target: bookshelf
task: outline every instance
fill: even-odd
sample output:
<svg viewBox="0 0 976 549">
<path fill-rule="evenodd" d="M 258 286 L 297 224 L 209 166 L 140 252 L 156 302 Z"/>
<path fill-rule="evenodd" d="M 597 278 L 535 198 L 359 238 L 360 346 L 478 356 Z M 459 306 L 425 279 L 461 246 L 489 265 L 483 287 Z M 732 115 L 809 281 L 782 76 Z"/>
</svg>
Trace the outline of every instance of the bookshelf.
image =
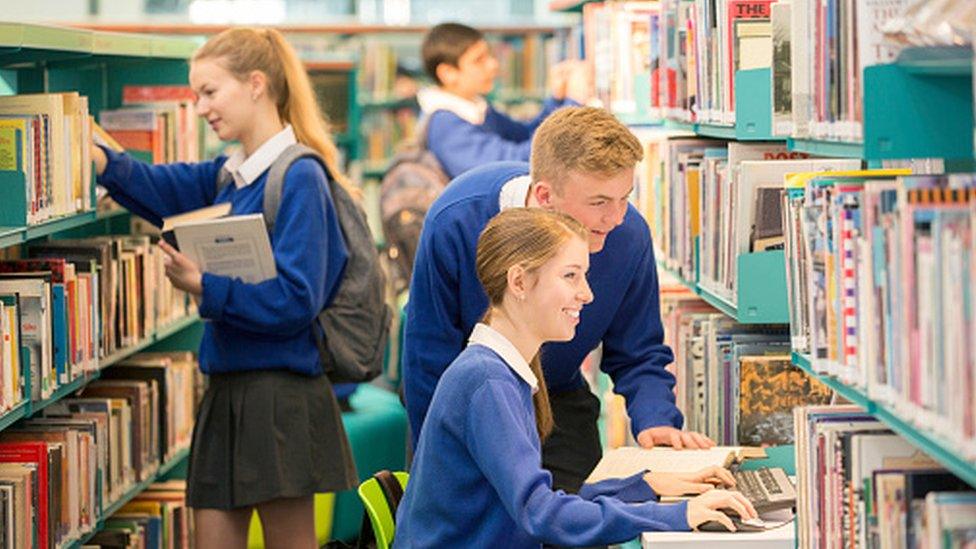
<svg viewBox="0 0 976 549">
<path fill-rule="evenodd" d="M 863 92 L 860 102 L 863 114 L 863 141 L 841 140 L 773 135 L 771 123 L 771 68 L 735 71 L 735 124 L 725 126 L 667 119 L 663 121 L 664 129 L 698 136 L 740 141 L 772 141 L 784 143 L 788 150 L 823 157 L 863 160 L 869 166 L 880 166 L 883 162 L 935 158 L 944 160 L 946 171 L 974 171 L 974 88 L 973 49 L 972 45 L 960 47 L 906 47 L 892 61 L 865 67 L 862 74 Z M 814 368 L 809 357 L 794 351 L 790 359 L 798 367 L 874 417 L 971 486 L 976 488 L 976 463 L 967 442 L 952 441 L 941 433 L 950 431 L 907 411 L 908 406 L 895 406 L 864 388 L 839 377 L 822 373 L 823 368 Z M 721 312 L 741 323 L 749 321 L 742 308 L 757 300 L 769 314 L 762 317 L 769 322 L 789 323 L 786 283 L 785 253 L 781 251 L 762 259 L 748 253 L 737 258 L 738 308 L 699 284 L 697 273 L 690 279 L 661 263 L 661 269 Z M 587 2 L 552 0 L 549 8 L 558 11 L 581 11 Z M 958 390 L 944 386 L 943 391 Z"/>
<path fill-rule="evenodd" d="M 797 352 L 792 354 L 793 363 L 828 386 L 849 401 L 858 405 L 888 426 L 972 486 L 976 486 L 976 463 L 965 459 L 953 450 L 950 443 L 937 435 L 915 425 L 910 418 L 906 418 L 883 403 L 873 400 L 859 388 L 846 384 L 835 377 L 816 373 L 812 368 L 810 358 Z"/>
<path fill-rule="evenodd" d="M 100 110 L 121 106 L 122 85 L 186 85 L 189 58 L 198 45 L 197 41 L 183 38 L 131 35 L 74 28 L 0 22 L 0 94 L 49 93 L 63 91 L 76 91 L 89 98 L 90 113 L 97 117 Z M 197 315 L 192 314 L 157 329 L 135 344 L 117 350 L 99 360 L 99 369 L 87 372 L 60 386 L 47 398 L 36 400 L 28 398 L 16 407 L 0 416 L 0 430 L 7 429 L 21 420 L 35 416 L 47 407 L 76 392 L 100 377 L 104 369 L 138 352 L 148 349 L 196 349 L 202 332 L 202 323 Z M 0 227 L 0 250 L 63 237 L 79 237 L 128 233 L 129 215 L 125 210 L 106 212 L 86 211 L 53 219 L 39 224 Z M 155 481 L 167 478 L 185 463 L 190 449 L 182 448 L 145 480 L 130 487 L 122 497 L 107 506 L 92 530 L 77 540 L 64 541 L 63 547 L 79 547 L 103 527 L 105 519 Z M 20 201 L 9 188 L 0 191 L 0 208 L 23 208 L 23 189 L 19 191 Z M 28 368 L 23 377 L 29 395 L 31 376 Z M 90 181 L 92 193 L 95 181 Z"/>
</svg>

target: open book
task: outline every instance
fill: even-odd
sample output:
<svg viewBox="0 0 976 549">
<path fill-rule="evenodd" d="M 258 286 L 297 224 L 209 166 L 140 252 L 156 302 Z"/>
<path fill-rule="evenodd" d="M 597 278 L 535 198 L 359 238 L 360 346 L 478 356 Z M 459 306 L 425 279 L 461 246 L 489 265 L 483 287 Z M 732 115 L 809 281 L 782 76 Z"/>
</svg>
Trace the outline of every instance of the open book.
<svg viewBox="0 0 976 549">
<path fill-rule="evenodd" d="M 613 478 L 623 478 L 645 470 L 656 472 L 683 473 L 692 472 L 711 466 L 729 467 L 734 462 L 749 458 L 766 458 L 764 449 L 747 447 L 718 446 L 705 450 L 675 450 L 669 447 L 657 447 L 650 449 L 635 447 L 621 447 L 608 451 L 602 458 L 585 482 L 592 483 Z"/>
<path fill-rule="evenodd" d="M 223 203 L 163 219 L 163 238 L 195 262 L 203 272 L 236 278 L 249 283 L 255 283 L 275 277 L 277 273 L 265 222 L 262 214 L 255 214 L 230 216 L 231 203 Z"/>
</svg>

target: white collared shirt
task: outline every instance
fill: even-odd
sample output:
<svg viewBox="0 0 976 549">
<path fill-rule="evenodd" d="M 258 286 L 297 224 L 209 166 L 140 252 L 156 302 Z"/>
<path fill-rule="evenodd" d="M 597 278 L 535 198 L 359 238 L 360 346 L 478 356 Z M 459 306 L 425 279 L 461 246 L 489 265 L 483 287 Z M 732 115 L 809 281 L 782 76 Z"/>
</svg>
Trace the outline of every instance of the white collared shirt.
<svg viewBox="0 0 976 549">
<path fill-rule="evenodd" d="M 471 101 L 436 87 L 430 87 L 419 90 L 417 94 L 418 103 L 425 114 L 429 115 L 438 110 L 446 110 L 455 114 L 463 120 L 475 125 L 483 125 L 489 104 L 483 98 L 479 97 L 475 100 Z"/>
<path fill-rule="evenodd" d="M 531 182 L 531 178 L 528 174 L 514 178 L 505 183 L 502 187 L 499 196 L 499 206 L 501 211 L 511 208 L 520 207 L 526 207 L 528 193 Z"/>
<path fill-rule="evenodd" d="M 289 146 L 295 144 L 297 140 L 291 125 L 286 125 L 284 129 L 266 141 L 247 158 L 243 150 L 239 149 L 232 154 L 224 164 L 223 168 L 232 174 L 236 188 L 242 188 L 248 186 L 260 177 L 282 153 Z"/>
<path fill-rule="evenodd" d="M 473 329 L 468 341 L 468 345 L 476 344 L 484 346 L 490 349 L 500 356 L 514 372 L 530 386 L 533 394 L 538 391 L 538 379 L 532 371 L 528 363 L 512 343 L 507 338 L 497 331 L 484 323 L 478 323 Z"/>
</svg>

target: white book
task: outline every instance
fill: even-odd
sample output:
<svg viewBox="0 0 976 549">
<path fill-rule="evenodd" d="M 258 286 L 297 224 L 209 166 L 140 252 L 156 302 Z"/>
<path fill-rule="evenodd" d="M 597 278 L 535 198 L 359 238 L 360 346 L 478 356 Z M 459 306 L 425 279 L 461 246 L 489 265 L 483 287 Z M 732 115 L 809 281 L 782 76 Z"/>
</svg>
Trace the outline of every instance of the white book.
<svg viewBox="0 0 976 549">
<path fill-rule="evenodd" d="M 806 172 L 857 170 L 861 167 L 859 159 L 805 159 L 801 160 L 744 161 L 739 164 L 735 191 L 737 204 L 735 224 L 736 248 L 737 254 L 749 253 L 751 228 L 756 214 L 755 199 L 760 188 L 784 188 L 784 178 L 790 174 Z"/>
<path fill-rule="evenodd" d="M 627 446 L 614 449 L 605 454 L 585 482 L 592 483 L 614 478 L 622 478 L 633 475 L 645 470 L 656 472 L 670 472 L 675 473 L 694 472 L 707 467 L 716 466 L 727 467 L 738 459 L 746 457 L 765 457 L 765 452 L 760 449 L 731 446 L 718 446 L 705 450 L 677 450 L 667 447 L 644 448 Z"/>
<path fill-rule="evenodd" d="M 172 228 L 181 251 L 197 264 L 203 272 L 240 279 L 247 283 L 256 283 L 275 277 L 277 273 L 265 222 L 262 214 L 249 214 L 178 223 Z"/>
<path fill-rule="evenodd" d="M 52 378 L 52 357 L 51 312 L 50 308 L 51 300 L 50 285 L 42 279 L 0 279 L 0 294 L 20 294 L 22 345 L 29 347 L 32 398 L 36 400 L 46 398 L 54 392 L 54 384 Z M 32 382 L 39 379 L 37 385 Z"/>
</svg>

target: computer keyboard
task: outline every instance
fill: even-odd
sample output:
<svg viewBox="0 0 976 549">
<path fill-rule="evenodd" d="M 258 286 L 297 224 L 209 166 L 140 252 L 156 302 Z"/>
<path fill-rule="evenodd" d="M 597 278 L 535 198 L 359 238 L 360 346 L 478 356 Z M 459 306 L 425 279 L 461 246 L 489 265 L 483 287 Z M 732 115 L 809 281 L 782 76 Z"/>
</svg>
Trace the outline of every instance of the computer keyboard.
<svg viewBox="0 0 976 549">
<path fill-rule="evenodd" d="M 761 468 L 756 470 L 740 470 L 733 473 L 736 480 L 736 490 L 740 491 L 753 505 L 758 513 L 791 508 L 795 506 L 796 497 L 795 488 L 782 468 Z"/>
</svg>

